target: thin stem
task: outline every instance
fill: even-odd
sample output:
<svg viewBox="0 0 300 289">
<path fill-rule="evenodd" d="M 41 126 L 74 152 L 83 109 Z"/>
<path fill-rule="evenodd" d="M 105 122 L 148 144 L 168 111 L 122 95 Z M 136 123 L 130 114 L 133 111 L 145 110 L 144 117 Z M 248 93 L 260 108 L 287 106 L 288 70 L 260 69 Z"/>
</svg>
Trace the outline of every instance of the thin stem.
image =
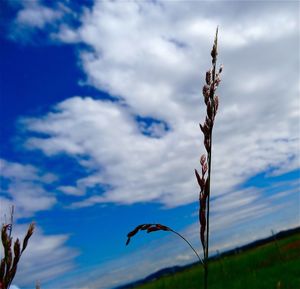
<svg viewBox="0 0 300 289">
<path fill-rule="evenodd" d="M 153 223 L 149 223 L 147 224 L 143 224 L 139 225 L 133 230 L 127 234 L 128 239 L 127 240 L 126 245 L 128 245 L 130 241 L 130 239 L 140 231 L 145 231 L 148 233 L 154 232 L 157 231 L 162 231 L 171 232 L 175 234 L 185 241 L 193 251 L 197 257 L 199 259 L 200 263 L 204 264 L 204 262 L 200 257 L 194 248 L 188 240 L 179 233 L 171 228 L 161 224 Z"/>
<path fill-rule="evenodd" d="M 14 206 L 13 204 L 11 208 L 10 220 L 9 235 L 9 239 L 11 236 L 13 227 L 14 215 Z"/>
<path fill-rule="evenodd" d="M 170 230 L 170 231 L 177 235 L 187 243 L 196 255 L 201 263 L 204 264 L 203 260 L 202 260 L 194 248 L 186 238 L 184 237 L 179 233 L 171 229 Z"/>
<path fill-rule="evenodd" d="M 207 205 L 207 214 L 206 218 L 207 222 L 206 233 L 205 255 L 204 260 L 204 288 L 207 289 L 208 287 L 208 260 L 209 240 L 209 221 L 210 201 L 210 187 L 211 167 L 211 151 L 212 141 L 210 144 L 210 149 L 208 153 L 209 162 L 208 165 L 208 184 L 209 190 L 208 188 Z M 211 130 L 211 137 L 212 135 L 212 128 Z"/>
</svg>

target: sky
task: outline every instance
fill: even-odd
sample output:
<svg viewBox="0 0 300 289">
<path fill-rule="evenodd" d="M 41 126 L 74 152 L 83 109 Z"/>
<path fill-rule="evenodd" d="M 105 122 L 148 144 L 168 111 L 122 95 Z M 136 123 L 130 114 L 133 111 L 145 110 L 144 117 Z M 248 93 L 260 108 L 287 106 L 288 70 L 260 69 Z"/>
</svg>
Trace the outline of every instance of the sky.
<svg viewBox="0 0 300 289">
<path fill-rule="evenodd" d="M 44 289 L 108 289 L 146 276 L 164 267 L 188 264 L 197 260 L 188 246 L 174 236 L 161 232 L 137 235 L 126 248 L 126 234 L 140 223 L 162 223 L 185 235 L 202 256 L 199 239 L 198 210 L 198 189 L 193 169 L 200 167 L 199 158 L 205 151 L 198 124 L 203 122 L 205 114 L 202 92 L 205 74 L 210 67 L 210 54 L 216 27 L 219 26 L 219 63 L 224 65 L 221 83 L 218 92 L 220 103 L 213 134 L 210 253 L 222 252 L 283 230 L 300 225 L 300 109 L 299 86 L 300 74 L 299 45 L 300 9 L 298 1 L 98 1 L 87 0 L 75 1 L 9 0 L 0 2 L 0 186 L 0 223 L 7 222 L 11 205 L 15 206 L 13 236 L 22 238 L 30 221 L 36 222 L 36 229 L 22 258 L 14 283 L 15 289 L 30 289 L 39 281 Z"/>
</svg>

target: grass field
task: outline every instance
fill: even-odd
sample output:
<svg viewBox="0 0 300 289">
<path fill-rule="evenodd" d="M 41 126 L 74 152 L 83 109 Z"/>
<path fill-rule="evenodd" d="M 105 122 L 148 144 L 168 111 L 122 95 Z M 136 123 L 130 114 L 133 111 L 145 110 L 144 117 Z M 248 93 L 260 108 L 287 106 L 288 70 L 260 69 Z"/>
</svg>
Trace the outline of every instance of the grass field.
<svg viewBox="0 0 300 289">
<path fill-rule="evenodd" d="M 271 289 L 300 289 L 300 235 L 299 233 L 281 240 L 264 245 L 238 254 L 220 258 L 210 262 L 209 273 L 209 289 Z M 203 268 L 200 266 L 195 266 L 170 276 L 165 277 L 135 288 L 142 289 L 198 289 L 203 287 L 202 281 L 203 273 Z"/>
</svg>

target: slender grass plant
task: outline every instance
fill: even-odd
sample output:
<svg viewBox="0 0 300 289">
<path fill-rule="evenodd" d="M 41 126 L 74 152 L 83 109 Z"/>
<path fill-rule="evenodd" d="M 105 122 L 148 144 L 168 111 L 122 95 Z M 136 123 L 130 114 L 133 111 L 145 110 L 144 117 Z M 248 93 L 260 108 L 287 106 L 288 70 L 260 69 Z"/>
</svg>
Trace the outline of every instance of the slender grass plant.
<svg viewBox="0 0 300 289">
<path fill-rule="evenodd" d="M 26 235 L 22 243 L 22 247 L 18 237 L 13 244 L 13 238 L 11 237 L 13 224 L 13 207 L 12 209 L 11 218 L 11 222 L 8 224 L 3 224 L 1 230 L 1 241 L 3 249 L 4 256 L 1 260 L 0 267 L 0 289 L 9 289 L 10 286 L 16 274 L 18 265 L 21 257 L 27 246 L 28 242 L 34 231 L 34 227 L 35 227 L 34 223 L 31 223 L 28 228 Z"/>
<path fill-rule="evenodd" d="M 200 239 L 203 251 L 204 258 L 202 260 L 197 252 L 187 239 L 177 232 L 169 227 L 159 224 L 142 224 L 136 227 L 135 229 L 128 233 L 126 245 L 128 245 L 132 237 L 140 231 L 145 231 L 149 233 L 157 231 L 163 231 L 172 232 L 185 241 L 193 251 L 199 260 L 203 264 L 204 270 L 204 288 L 208 289 L 208 268 L 209 246 L 209 222 L 210 200 L 211 191 L 212 151 L 212 134 L 216 115 L 218 110 L 219 102 L 219 98 L 215 93 L 220 81 L 220 75 L 222 71 L 222 65 L 217 71 L 216 64 L 217 66 L 218 44 L 218 28 L 217 28 L 213 46 L 211 53 L 212 68 L 206 72 L 205 81 L 206 83 L 203 87 L 202 93 L 204 98 L 204 102 L 206 106 L 206 115 L 204 123 L 199 125 L 204 137 L 204 146 L 206 151 L 207 152 L 200 157 L 201 174 L 195 169 L 196 178 L 200 189 L 199 198 L 199 212 L 200 234 Z"/>
<path fill-rule="evenodd" d="M 222 65 L 217 72 L 216 65 L 218 52 L 217 48 L 218 34 L 218 28 L 217 28 L 213 47 L 211 52 L 212 62 L 212 68 L 206 72 L 206 75 L 205 79 L 206 83 L 203 87 L 202 93 L 204 97 L 204 102 L 207 109 L 206 117 L 203 125 L 200 123 L 200 128 L 204 136 L 204 146 L 206 150 L 206 154 L 203 154 L 200 159 L 201 171 L 201 176 L 195 168 L 196 179 L 200 188 L 199 199 L 199 211 L 200 233 L 200 238 L 204 255 L 204 289 L 208 288 L 208 268 L 209 246 L 209 219 L 211 186 L 212 148 L 212 135 L 215 118 L 218 110 L 219 102 L 219 97 L 215 93 L 220 81 L 220 75 L 222 71 Z"/>
</svg>

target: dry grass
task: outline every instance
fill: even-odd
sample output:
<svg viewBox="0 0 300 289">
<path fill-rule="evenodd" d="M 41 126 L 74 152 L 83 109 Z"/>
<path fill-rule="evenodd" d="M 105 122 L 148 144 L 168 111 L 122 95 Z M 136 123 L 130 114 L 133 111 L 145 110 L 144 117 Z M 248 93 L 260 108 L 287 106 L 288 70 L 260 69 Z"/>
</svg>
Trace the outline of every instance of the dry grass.
<svg viewBox="0 0 300 289">
<path fill-rule="evenodd" d="M 206 117 L 203 125 L 199 124 L 204 137 L 204 146 L 206 150 L 206 154 L 203 154 L 200 159 L 201 171 L 201 176 L 195 168 L 196 179 L 200 188 L 199 199 L 199 212 L 200 234 L 200 238 L 203 250 L 204 258 L 204 288 L 208 288 L 208 267 L 209 233 L 209 217 L 211 186 L 211 170 L 212 148 L 212 135 L 215 118 L 218 110 L 219 102 L 219 97 L 215 93 L 220 81 L 220 75 L 222 71 L 222 66 L 216 72 L 216 67 L 218 51 L 218 28 L 217 28 L 213 47 L 211 52 L 212 62 L 212 68 L 206 72 L 205 83 L 202 93 L 204 98 L 204 102 L 206 106 Z"/>
<path fill-rule="evenodd" d="M 145 231 L 148 233 L 154 232 L 157 231 L 167 231 L 171 232 L 175 234 L 179 237 L 186 242 L 193 251 L 201 263 L 203 263 L 203 261 L 198 254 L 194 248 L 186 238 L 176 231 L 164 225 L 158 224 L 142 224 L 138 226 L 133 230 L 127 234 L 127 240 L 126 245 L 128 245 L 130 241 L 130 239 L 140 231 Z"/>
<path fill-rule="evenodd" d="M 18 266 L 20 259 L 28 244 L 28 242 L 34 231 L 34 227 L 35 227 L 34 223 L 30 224 L 27 231 L 25 238 L 23 240 L 22 247 L 18 237 L 14 243 L 11 236 L 12 230 L 12 221 L 10 224 L 6 224 L 2 225 L 1 234 L 1 241 L 3 248 L 4 256 L 1 260 L 0 269 L 0 289 L 8 289 L 10 286 L 16 274 Z M 11 221 L 13 214 L 13 209 L 12 211 Z"/>
<path fill-rule="evenodd" d="M 184 237 L 174 230 L 164 225 L 158 224 L 143 224 L 138 226 L 132 231 L 128 233 L 126 245 L 128 245 L 132 237 L 137 234 L 141 230 L 145 230 L 149 233 L 156 231 L 167 231 L 175 233 L 187 243 L 197 256 L 199 260 L 204 266 L 204 288 L 208 288 L 208 260 L 209 238 L 209 216 L 210 194 L 212 147 L 212 135 L 214 123 L 219 104 L 219 97 L 215 93 L 220 81 L 220 75 L 222 71 L 222 65 L 217 72 L 216 68 L 218 51 L 218 28 L 217 28 L 213 46 L 211 53 L 212 61 L 212 66 L 210 70 L 206 72 L 205 80 L 206 84 L 203 87 L 202 93 L 204 97 L 204 102 L 206 106 L 206 116 L 204 124 L 200 124 L 200 128 L 204 136 L 204 146 L 206 150 L 206 154 L 203 154 L 200 159 L 201 171 L 201 175 L 195 168 L 195 173 L 198 184 L 200 188 L 199 199 L 199 206 L 200 240 L 203 248 L 204 260 L 201 259 L 196 251 L 190 243 Z"/>
</svg>

